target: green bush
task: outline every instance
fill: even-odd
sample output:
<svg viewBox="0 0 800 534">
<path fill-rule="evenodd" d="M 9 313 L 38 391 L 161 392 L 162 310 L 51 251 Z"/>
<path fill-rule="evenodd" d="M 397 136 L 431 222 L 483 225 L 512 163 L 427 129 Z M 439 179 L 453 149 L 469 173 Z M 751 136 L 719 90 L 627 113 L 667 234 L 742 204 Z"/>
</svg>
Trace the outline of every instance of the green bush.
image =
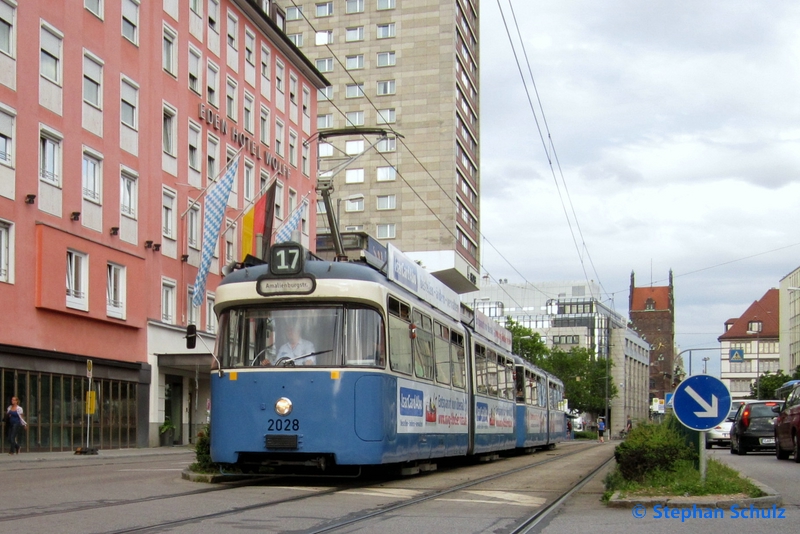
<svg viewBox="0 0 800 534">
<path fill-rule="evenodd" d="M 647 423 L 635 427 L 627 437 L 625 441 L 615 448 L 615 456 L 621 476 L 626 480 L 642 482 L 648 473 L 658 470 L 665 471 L 671 471 L 678 460 L 694 460 L 695 452 L 687 445 L 683 436 L 668 424 L 653 424 Z"/>
<path fill-rule="evenodd" d="M 204 425 L 198 433 L 198 438 L 195 446 L 196 460 L 190 467 L 193 471 L 200 472 L 209 472 L 216 471 L 218 467 L 217 464 L 212 461 L 210 453 L 210 425 Z"/>
<path fill-rule="evenodd" d="M 587 439 L 594 440 L 598 439 L 597 433 L 595 432 L 583 431 L 576 431 L 574 434 L 574 439 L 578 440 L 581 439 Z"/>
</svg>

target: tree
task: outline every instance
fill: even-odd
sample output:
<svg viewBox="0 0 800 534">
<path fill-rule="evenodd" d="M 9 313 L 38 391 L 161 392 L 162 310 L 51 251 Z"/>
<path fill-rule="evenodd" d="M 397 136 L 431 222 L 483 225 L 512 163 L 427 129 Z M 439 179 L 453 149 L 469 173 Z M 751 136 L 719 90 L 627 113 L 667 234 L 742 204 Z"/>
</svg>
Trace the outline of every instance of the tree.
<svg viewBox="0 0 800 534">
<path fill-rule="evenodd" d="M 775 373 L 766 372 L 759 377 L 757 382 L 751 383 L 751 393 L 750 398 L 762 400 L 775 398 L 775 390 L 779 388 L 787 381 L 800 378 L 800 368 L 795 370 L 792 376 L 787 375 L 780 369 Z"/>
<path fill-rule="evenodd" d="M 540 334 L 527 327 L 515 321 L 509 315 L 506 319 L 505 328 L 511 332 L 512 336 L 512 351 L 516 354 L 534 364 L 540 367 L 540 362 L 548 355 L 549 351 L 546 344 L 541 338 Z"/>
<path fill-rule="evenodd" d="M 565 396 L 569 401 L 569 409 L 595 414 L 604 414 L 606 407 L 606 399 L 610 400 L 617 396 L 617 388 L 610 379 L 610 374 L 613 362 L 597 358 L 586 348 L 574 347 L 567 351 L 556 348 L 551 349 L 549 356 L 541 361 L 540 367 L 561 379 L 565 387 Z M 608 380 L 608 395 L 606 398 L 606 384 Z"/>
</svg>

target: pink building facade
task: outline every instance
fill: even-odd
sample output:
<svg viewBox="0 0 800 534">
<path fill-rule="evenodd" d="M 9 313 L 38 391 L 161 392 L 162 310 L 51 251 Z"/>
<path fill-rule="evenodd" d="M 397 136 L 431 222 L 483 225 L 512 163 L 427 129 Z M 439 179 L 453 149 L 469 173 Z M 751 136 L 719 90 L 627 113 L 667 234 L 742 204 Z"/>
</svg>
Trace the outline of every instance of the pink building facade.
<svg viewBox="0 0 800 534">
<path fill-rule="evenodd" d="M 170 443 L 188 443 L 207 418 L 209 351 L 201 343 L 195 352 L 185 349 L 185 325 L 195 323 L 209 347 L 213 346 L 215 290 L 223 265 L 242 258 L 242 214 L 252 207 L 267 186 L 276 183 L 275 226 L 279 227 L 298 206 L 315 201 L 316 146 L 304 143 L 314 134 L 317 91 L 328 83 L 282 33 L 283 13 L 269 3 L 246 0 L 91 0 L 68 2 L 0 0 L 0 297 L 4 318 L 0 334 L 0 392 L 6 405 L 13 394 L 19 396 L 31 426 L 25 445 L 26 450 L 68 450 L 87 443 L 87 361 L 91 361 L 91 387 L 97 398 L 95 413 L 90 415 L 89 445 L 105 448 L 159 445 L 159 428 L 167 419 L 175 426 Z M 236 158 L 238 169 L 201 307 L 190 304 L 202 246 L 203 193 Z M 294 238 L 313 248 L 316 210 L 307 209 Z"/>
</svg>

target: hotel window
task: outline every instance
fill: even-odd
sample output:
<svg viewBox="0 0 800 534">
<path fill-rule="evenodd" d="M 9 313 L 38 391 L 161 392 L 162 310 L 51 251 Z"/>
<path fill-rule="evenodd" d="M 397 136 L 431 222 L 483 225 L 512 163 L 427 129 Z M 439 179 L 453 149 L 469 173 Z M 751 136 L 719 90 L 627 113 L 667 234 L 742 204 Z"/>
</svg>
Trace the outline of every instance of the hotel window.
<svg viewBox="0 0 800 534">
<path fill-rule="evenodd" d="M 200 208 L 199 203 L 195 203 L 187 212 L 187 243 L 190 248 L 197 250 L 199 250 L 200 246 Z M 190 205 L 192 201 L 190 198 Z"/>
<path fill-rule="evenodd" d="M 261 70 L 262 84 L 269 85 L 269 81 L 271 77 L 270 71 L 271 61 L 271 57 L 270 50 L 266 46 L 262 46 L 261 51 Z"/>
<path fill-rule="evenodd" d="M 351 198 L 346 200 L 345 205 L 345 212 L 359 212 L 364 211 L 364 200 L 363 196 L 358 198 Z"/>
<path fill-rule="evenodd" d="M 162 192 L 162 236 L 171 239 L 175 239 L 175 220 L 176 216 L 175 209 L 176 192 L 163 187 Z"/>
<path fill-rule="evenodd" d="M 102 80 L 102 63 L 88 55 L 84 55 L 83 93 L 83 100 L 87 103 L 99 109 L 102 109 L 101 100 L 102 92 L 101 88 Z"/>
<path fill-rule="evenodd" d="M 12 115 L 0 109 L 0 163 L 4 164 L 11 165 L 12 161 L 13 139 L 13 131 L 15 116 Z"/>
<path fill-rule="evenodd" d="M 0 282 L 5 282 L 7 283 L 12 281 L 11 270 L 13 263 L 11 256 L 13 249 L 11 245 L 11 223 L 6 221 L 0 220 Z"/>
<path fill-rule="evenodd" d="M 166 279 L 162 279 L 161 298 L 161 318 L 163 323 L 174 324 L 176 311 L 176 304 L 175 291 L 176 285 L 174 281 Z"/>
<path fill-rule="evenodd" d="M 176 145 L 175 141 L 176 137 L 176 121 L 177 110 L 170 105 L 164 104 L 163 109 L 162 134 L 163 146 L 163 152 L 174 157 Z"/>
<path fill-rule="evenodd" d="M 255 36 L 253 33 L 246 29 L 245 36 L 245 59 L 248 64 L 255 66 Z"/>
<path fill-rule="evenodd" d="M 123 171 L 121 173 L 121 193 L 120 197 L 121 205 L 121 212 L 124 216 L 135 219 L 136 218 L 137 200 L 137 177 L 130 173 Z"/>
<path fill-rule="evenodd" d="M 310 170 L 310 146 L 304 143 L 301 147 L 302 154 L 301 155 L 301 171 L 305 176 L 309 176 Z"/>
<path fill-rule="evenodd" d="M 254 131 L 254 118 L 253 113 L 254 101 L 254 97 L 246 92 L 245 95 L 243 110 L 243 123 L 244 129 L 248 132 L 252 134 Z"/>
<path fill-rule="evenodd" d="M 310 96 L 310 92 L 308 88 L 304 86 L 302 91 L 303 95 L 302 108 L 302 113 L 305 118 L 310 118 L 310 107 L 311 101 Z"/>
<path fill-rule="evenodd" d="M 390 95 L 395 94 L 396 88 L 395 80 L 387 80 L 383 81 L 377 81 L 377 95 Z"/>
<path fill-rule="evenodd" d="M 244 170 L 244 198 L 246 201 L 250 201 L 254 198 L 255 180 L 254 167 L 252 162 L 245 161 Z"/>
<path fill-rule="evenodd" d="M 320 129 L 333 128 L 333 114 L 323 114 L 317 116 L 317 128 Z"/>
<path fill-rule="evenodd" d="M 363 41 L 364 39 L 364 26 L 358 26 L 360 27 L 346 28 L 346 32 L 345 37 L 346 42 L 350 42 Z"/>
<path fill-rule="evenodd" d="M 101 171 L 101 159 L 84 151 L 82 165 L 82 190 L 83 198 L 92 202 L 97 203 L 101 203 L 101 186 L 102 182 Z"/>
<path fill-rule="evenodd" d="M 285 69 L 284 64 L 280 61 L 276 61 L 276 75 L 275 73 L 276 82 L 275 86 L 277 91 L 283 94 L 284 92 L 284 79 Z"/>
<path fill-rule="evenodd" d="M 190 6 L 190 10 L 195 14 L 199 16 L 202 16 L 201 0 L 190 0 L 189 2 Z"/>
<path fill-rule="evenodd" d="M 323 73 L 328 72 L 333 72 L 333 58 L 321 58 L 323 59 L 318 59 L 314 62 L 318 71 Z"/>
<path fill-rule="evenodd" d="M 226 264 L 233 262 L 236 256 L 235 245 L 236 225 L 229 219 L 225 219 L 225 254 L 224 256 Z"/>
<path fill-rule="evenodd" d="M 318 46 L 322 46 L 326 45 L 333 44 L 334 40 L 333 39 L 333 30 L 322 30 L 316 32 L 315 37 L 315 44 Z"/>
<path fill-rule="evenodd" d="M 354 140 L 350 141 L 345 141 L 345 153 L 348 155 L 354 155 L 362 153 L 364 150 L 364 140 Z"/>
<path fill-rule="evenodd" d="M 396 180 L 396 168 L 389 166 L 385 166 L 383 167 L 377 167 L 377 181 L 392 181 Z"/>
<path fill-rule="evenodd" d="M 40 134 L 40 178 L 46 182 L 56 186 L 60 186 L 61 154 L 61 139 L 42 131 Z"/>
<path fill-rule="evenodd" d="M 227 77 L 226 104 L 226 114 L 231 120 L 236 121 L 237 119 L 237 83 L 232 79 Z"/>
<path fill-rule="evenodd" d="M 289 96 L 291 104 L 297 105 L 297 98 L 298 80 L 296 76 L 290 73 L 289 82 Z"/>
<path fill-rule="evenodd" d="M 41 27 L 41 36 L 40 75 L 56 84 L 60 85 L 61 77 L 61 68 L 62 38 L 46 28 Z"/>
<path fill-rule="evenodd" d="M 122 35 L 127 39 L 134 44 L 138 44 L 138 31 L 139 9 L 139 3 L 134 0 L 122 0 Z"/>
<path fill-rule="evenodd" d="M 238 20 L 235 15 L 229 12 L 227 16 L 227 43 L 230 48 L 237 52 L 238 49 Z"/>
<path fill-rule="evenodd" d="M 289 132 L 288 153 L 290 166 L 291 165 L 295 167 L 297 166 L 297 143 L 298 139 L 296 133 L 290 130 Z"/>
<path fill-rule="evenodd" d="M 218 80 L 219 72 L 217 66 L 209 62 L 207 70 L 207 99 L 210 104 L 217 108 L 219 107 L 218 102 Z"/>
<path fill-rule="evenodd" d="M 319 3 L 316 4 L 316 17 L 327 17 L 333 15 L 333 4 L 332 0 L 327 2 Z"/>
<path fill-rule="evenodd" d="M 103 18 L 102 9 L 103 5 L 102 4 L 102 0 L 85 0 L 84 3 L 85 8 L 95 15 L 101 19 Z"/>
<path fill-rule="evenodd" d="M 67 250 L 66 257 L 66 306 L 72 308 L 83 310 L 88 310 L 88 255 L 77 251 Z"/>
<path fill-rule="evenodd" d="M 288 38 L 296 47 L 301 48 L 303 45 L 303 34 L 301 33 L 295 33 L 293 34 L 288 34 L 287 36 Z"/>
<path fill-rule="evenodd" d="M 188 142 L 188 163 L 190 168 L 196 171 L 201 171 L 201 152 L 200 148 L 201 128 L 200 126 L 192 122 L 189 123 Z"/>
<path fill-rule="evenodd" d="M 388 124 L 395 123 L 396 117 L 395 108 L 390 108 L 386 109 L 382 109 L 378 110 L 377 124 Z"/>
<path fill-rule="evenodd" d="M 121 118 L 121 122 L 126 125 L 135 130 L 138 126 L 137 116 L 138 96 L 138 88 L 136 87 L 126 80 L 122 80 L 121 85 L 121 105 L 120 110 Z"/>
<path fill-rule="evenodd" d="M 377 234 L 377 239 L 392 239 L 396 237 L 396 226 L 393 222 L 389 224 L 379 224 L 376 226 Z"/>
<path fill-rule="evenodd" d="M 396 195 L 379 195 L 377 198 L 377 210 L 391 210 L 396 209 Z"/>
<path fill-rule="evenodd" d="M 172 29 L 164 26 L 163 33 L 163 44 L 162 57 L 163 69 L 171 75 L 176 76 L 177 70 L 177 33 Z"/>
<path fill-rule="evenodd" d="M 219 146 L 216 137 L 209 136 L 207 146 L 207 177 L 210 182 L 216 179 L 218 170 L 217 171 L 218 150 Z"/>
<path fill-rule="evenodd" d="M 377 9 L 380 10 L 390 9 L 395 8 L 395 0 L 377 0 Z"/>
<path fill-rule="evenodd" d="M 396 36 L 395 29 L 395 23 L 389 23 L 385 24 L 377 24 L 377 38 L 379 39 L 392 38 Z"/>
<path fill-rule="evenodd" d="M 303 11 L 301 6 L 286 7 L 286 21 L 302 20 L 303 16 L 302 15 Z"/>
<path fill-rule="evenodd" d="M 194 295 L 194 285 L 189 285 L 187 289 L 187 325 L 190 324 L 197 325 L 199 317 L 199 306 L 195 306 L 193 303 Z"/>
<path fill-rule="evenodd" d="M 377 66 L 380 67 L 392 66 L 396 65 L 396 56 L 395 52 L 382 52 L 377 54 Z"/>
<path fill-rule="evenodd" d="M 364 96 L 363 84 L 352 84 L 346 86 L 346 98 L 355 98 Z"/>
<path fill-rule="evenodd" d="M 332 144 L 328 143 L 319 143 L 318 147 L 319 157 L 329 157 L 333 156 L 334 148 Z"/>
<path fill-rule="evenodd" d="M 210 29 L 216 33 L 219 33 L 218 27 L 219 13 L 219 0 L 209 0 L 208 5 L 208 24 Z"/>
<path fill-rule="evenodd" d="M 381 140 L 376 144 L 376 149 L 379 153 L 392 152 L 396 151 L 396 137 L 389 137 Z"/>
<path fill-rule="evenodd" d="M 283 185 L 279 183 L 276 183 L 275 190 L 275 217 L 279 219 L 283 219 L 284 213 L 283 215 L 284 192 Z"/>
<path fill-rule="evenodd" d="M 14 26 L 14 22 L 15 8 L 2 0 L 0 0 L 0 52 L 4 53 L 14 58 L 13 48 L 14 38 L 14 34 L 13 30 Z"/>
<path fill-rule="evenodd" d="M 347 126 L 364 126 L 364 111 L 354 111 L 352 112 L 347 112 L 346 115 Z"/>
<path fill-rule="evenodd" d="M 323 101 L 327 101 L 332 100 L 334 91 L 333 90 L 333 86 L 327 86 L 329 87 L 322 88 L 318 90 L 318 100 Z"/>
<path fill-rule="evenodd" d="M 276 121 L 275 130 L 275 151 L 278 156 L 283 157 L 284 155 L 283 151 L 284 133 L 284 125 L 280 121 Z"/>
<path fill-rule="evenodd" d="M 360 69 L 364 69 L 364 57 L 361 53 L 360 55 L 346 56 L 346 68 L 349 70 Z"/>
<path fill-rule="evenodd" d="M 200 89 L 201 85 L 201 66 L 202 58 L 200 52 L 192 47 L 189 47 L 189 65 L 188 69 L 189 83 L 189 88 L 197 94 L 201 93 Z"/>
<path fill-rule="evenodd" d="M 346 0 L 346 13 L 350 14 L 351 13 L 360 13 L 364 11 L 364 0 Z"/>
<path fill-rule="evenodd" d="M 357 169 L 345 169 L 345 183 L 349 184 L 354 183 L 364 183 L 364 168 L 359 168 Z"/>
<path fill-rule="evenodd" d="M 270 141 L 270 117 L 269 110 L 266 106 L 261 106 L 260 113 L 260 141 L 264 144 L 268 146 Z"/>
<path fill-rule="evenodd" d="M 123 319 L 125 318 L 125 310 L 124 306 L 126 291 L 126 270 L 124 266 L 119 265 L 112 263 L 107 263 L 107 316 Z"/>
<path fill-rule="evenodd" d="M 215 297 L 208 295 L 206 302 L 206 329 L 208 333 L 215 333 L 217 325 L 217 320 L 216 316 L 214 312 L 215 301 Z"/>
</svg>

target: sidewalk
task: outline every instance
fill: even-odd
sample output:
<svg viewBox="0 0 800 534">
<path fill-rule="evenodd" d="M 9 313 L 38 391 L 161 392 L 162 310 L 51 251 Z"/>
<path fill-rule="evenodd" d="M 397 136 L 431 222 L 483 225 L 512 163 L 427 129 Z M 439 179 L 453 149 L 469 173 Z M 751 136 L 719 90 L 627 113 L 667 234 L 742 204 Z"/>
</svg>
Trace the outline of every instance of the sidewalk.
<svg viewBox="0 0 800 534">
<path fill-rule="evenodd" d="M 194 459 L 194 445 L 183 445 L 171 447 L 137 448 L 121 449 L 100 449 L 96 455 L 88 454 L 77 454 L 73 451 L 53 452 L 21 452 L 15 455 L 11 455 L 7 453 L 0 454 L 0 468 L 6 468 L 14 465 L 52 461 L 87 461 L 107 459 L 116 459 L 130 457 L 143 457 L 171 455 L 190 455 L 192 460 Z"/>
</svg>

